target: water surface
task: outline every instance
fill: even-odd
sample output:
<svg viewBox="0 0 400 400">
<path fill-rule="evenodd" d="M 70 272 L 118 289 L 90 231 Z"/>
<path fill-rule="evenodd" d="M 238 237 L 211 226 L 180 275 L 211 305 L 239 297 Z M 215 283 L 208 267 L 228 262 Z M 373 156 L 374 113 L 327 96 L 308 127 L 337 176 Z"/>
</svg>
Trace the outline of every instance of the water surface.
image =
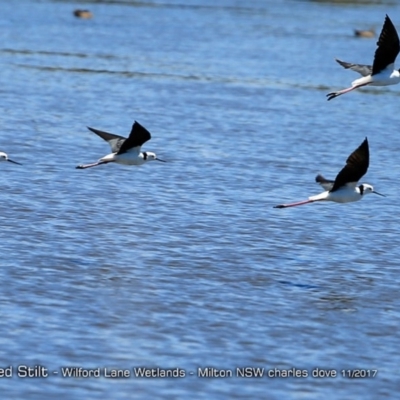
<svg viewBox="0 0 400 400">
<path fill-rule="evenodd" d="M 165 398 L 232 399 L 247 398 L 292 399 L 395 398 L 399 390 L 397 345 L 399 341 L 398 246 L 399 134 L 399 87 L 364 89 L 327 103 L 325 96 L 331 89 L 345 88 L 357 76 L 334 63 L 335 56 L 350 62 L 371 63 L 376 40 L 353 39 L 353 28 L 381 27 L 386 12 L 400 28 L 399 6 L 392 2 L 341 5 L 307 1 L 254 1 L 250 3 L 202 0 L 187 2 L 86 2 L 95 17 L 89 21 L 73 18 L 74 1 L 19 1 L 2 2 L 0 66 L 1 149 L 24 166 L 1 163 L 1 310 L 0 367 L 14 366 L 14 378 L 0 380 L 3 398 L 43 399 L 44 395 L 66 399 L 82 398 L 99 399 Z M 271 208 L 278 203 L 300 200 L 320 191 L 313 179 L 318 171 L 333 179 L 348 156 L 368 136 L 372 160 L 365 180 L 388 197 L 369 196 L 356 204 L 318 204 L 283 210 Z M 86 125 L 127 136 L 134 119 L 148 128 L 153 136 L 143 149 L 156 152 L 167 164 L 154 162 L 139 168 L 108 165 L 82 171 L 74 168 L 81 163 L 94 161 L 110 152 L 107 144 L 86 129 Z M 258 367 L 267 370 L 336 370 L 337 378 L 200 378 L 197 369 L 207 367 L 234 371 L 240 367 Z M 62 378 L 63 367 L 129 369 L 131 378 Z M 185 378 L 134 378 L 133 367 L 185 369 Z M 50 377 L 34 379 L 16 377 L 20 365 L 47 367 Z M 342 369 L 379 370 L 374 379 L 343 379 Z"/>
</svg>

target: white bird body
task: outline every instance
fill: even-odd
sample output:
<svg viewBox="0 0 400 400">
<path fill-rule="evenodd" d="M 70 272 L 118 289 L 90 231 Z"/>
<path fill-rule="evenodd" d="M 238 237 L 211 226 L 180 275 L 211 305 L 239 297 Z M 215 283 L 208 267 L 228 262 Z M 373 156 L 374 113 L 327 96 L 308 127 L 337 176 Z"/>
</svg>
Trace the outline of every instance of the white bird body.
<svg viewBox="0 0 400 400">
<path fill-rule="evenodd" d="M 400 83 L 400 73 L 398 70 L 394 70 L 394 64 L 390 64 L 386 69 L 375 75 L 371 75 L 360 77 L 362 78 L 357 79 L 352 82 L 352 87 L 358 87 L 367 85 L 374 86 L 385 86 L 394 85 Z"/>
<path fill-rule="evenodd" d="M 375 192 L 372 186 L 368 184 L 363 184 L 359 186 L 356 186 L 352 184 L 348 184 L 333 192 L 327 190 L 317 195 L 308 197 L 310 201 L 332 201 L 338 203 L 347 203 L 357 201 L 362 199 L 364 194 Z"/>
<path fill-rule="evenodd" d="M 356 201 L 361 199 L 361 195 L 355 191 L 354 190 L 350 191 L 345 189 L 340 191 L 340 189 L 336 192 L 332 193 L 328 191 L 325 191 L 317 195 L 309 197 L 309 200 L 314 201 L 331 201 L 339 203 L 344 203 Z"/>
<path fill-rule="evenodd" d="M 137 165 L 137 166 L 145 164 L 147 161 L 156 159 L 155 153 L 149 152 L 140 152 L 140 148 L 135 148 L 125 153 L 120 154 L 116 153 L 112 153 L 105 156 L 98 160 L 102 163 L 114 162 L 125 165 Z"/>
</svg>

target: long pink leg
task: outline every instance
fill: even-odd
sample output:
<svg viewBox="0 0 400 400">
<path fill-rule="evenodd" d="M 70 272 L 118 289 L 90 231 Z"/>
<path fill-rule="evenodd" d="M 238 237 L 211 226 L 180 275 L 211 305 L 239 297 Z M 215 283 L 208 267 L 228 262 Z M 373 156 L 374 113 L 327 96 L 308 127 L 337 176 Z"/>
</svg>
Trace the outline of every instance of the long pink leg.
<svg viewBox="0 0 400 400">
<path fill-rule="evenodd" d="M 288 204 L 283 204 L 272 207 L 274 208 L 284 208 L 298 206 L 314 202 L 316 200 L 306 200 L 302 201 Z"/>
<path fill-rule="evenodd" d="M 345 89 L 342 90 L 337 92 L 334 92 L 327 94 L 328 99 L 327 99 L 328 101 L 343 94 L 347 93 L 351 91 L 366 85 L 371 84 L 369 83 L 365 83 L 367 84 L 363 84 L 352 87 Z"/>
<path fill-rule="evenodd" d="M 99 162 L 91 163 L 92 164 L 79 165 L 75 168 L 78 169 L 84 169 L 97 166 L 100 165 L 105 164 L 111 161 L 97 161 Z"/>
</svg>

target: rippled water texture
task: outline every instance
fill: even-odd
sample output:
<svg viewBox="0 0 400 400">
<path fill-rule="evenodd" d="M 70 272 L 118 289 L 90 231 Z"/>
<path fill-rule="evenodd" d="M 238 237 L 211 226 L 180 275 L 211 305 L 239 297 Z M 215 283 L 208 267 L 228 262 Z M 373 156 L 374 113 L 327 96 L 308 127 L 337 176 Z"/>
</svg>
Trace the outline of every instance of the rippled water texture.
<svg viewBox="0 0 400 400">
<path fill-rule="evenodd" d="M 93 11 L 92 20 L 74 18 L 75 1 L 1 1 L 0 95 L 1 149 L 23 165 L 0 163 L 1 267 L 0 368 L 13 367 L 13 378 L 0 378 L 1 397 L 5 399 L 189 399 L 395 399 L 399 392 L 399 258 L 398 192 L 400 176 L 399 87 L 361 89 L 327 103 L 325 96 L 329 91 L 347 87 L 357 76 L 336 64 L 334 59 L 371 64 L 377 39 L 355 39 L 353 29 L 381 28 L 386 12 L 400 30 L 400 5 L 396 2 L 382 2 L 365 5 L 299 1 L 199 1 L 179 2 L 92 1 L 79 6 Z M 320 191 L 313 179 L 318 172 L 333 179 L 347 157 L 368 136 L 372 161 L 365 179 L 387 198 L 371 195 L 353 204 L 314 204 L 291 209 L 273 209 L 276 204 L 304 199 Z M 143 148 L 168 161 L 136 167 L 109 164 L 88 170 L 76 170 L 75 165 L 94 161 L 110 152 L 108 144 L 86 129 L 86 125 L 127 136 L 135 119 L 153 134 Z M 242 367 L 264 368 L 264 378 L 199 378 L 199 367 L 233 371 Z M 134 378 L 134 367 L 184 369 L 185 378 Z M 62 378 L 64 367 L 101 369 L 101 378 Z M 49 378 L 18 378 L 18 366 L 47 368 Z M 341 370 L 378 370 L 375 378 L 344 378 Z M 308 377 L 268 377 L 267 372 L 295 369 L 307 372 Z M 104 376 L 104 368 L 128 369 L 130 378 L 114 379 Z M 337 372 L 337 377 L 313 378 L 314 368 Z"/>
</svg>

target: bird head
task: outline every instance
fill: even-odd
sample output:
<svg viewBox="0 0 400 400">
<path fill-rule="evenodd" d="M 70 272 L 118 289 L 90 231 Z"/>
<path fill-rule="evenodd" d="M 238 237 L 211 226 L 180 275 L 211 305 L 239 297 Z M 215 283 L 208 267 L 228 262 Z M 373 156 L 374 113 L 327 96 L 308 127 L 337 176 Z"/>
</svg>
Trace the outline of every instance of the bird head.
<svg viewBox="0 0 400 400">
<path fill-rule="evenodd" d="M 386 196 L 382 194 L 375 191 L 373 186 L 368 184 L 362 184 L 359 186 L 360 194 L 362 195 L 372 193 L 374 193 L 381 196 L 386 197 Z"/>
<path fill-rule="evenodd" d="M 157 157 L 155 153 L 151 152 L 143 152 L 143 158 L 145 161 L 149 161 L 156 160 L 161 162 L 165 162 L 165 161 L 158 158 Z"/>
</svg>

